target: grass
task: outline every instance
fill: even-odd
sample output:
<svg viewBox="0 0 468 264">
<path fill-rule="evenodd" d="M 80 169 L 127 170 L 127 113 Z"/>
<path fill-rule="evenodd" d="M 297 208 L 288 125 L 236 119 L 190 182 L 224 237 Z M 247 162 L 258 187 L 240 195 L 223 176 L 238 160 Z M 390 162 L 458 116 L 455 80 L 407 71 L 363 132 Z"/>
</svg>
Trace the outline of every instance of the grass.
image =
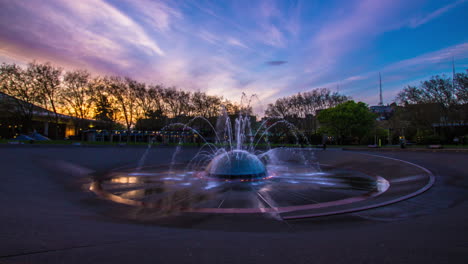
<svg viewBox="0 0 468 264">
<path fill-rule="evenodd" d="M 39 145 L 72 145 L 75 143 L 81 143 L 82 145 L 93 146 L 100 146 L 98 145 L 107 146 L 115 146 L 123 144 L 131 146 L 146 146 L 149 144 L 146 142 L 140 142 L 128 141 L 130 142 L 123 141 L 119 142 L 97 141 L 92 142 L 75 140 L 49 140 L 47 141 L 34 141 L 32 144 L 28 141 L 20 141 L 25 144 L 30 145 L 30 144 Z M 151 144 L 155 146 L 159 145 L 168 146 L 176 146 L 180 144 L 175 143 L 163 144 L 158 142 Z M 16 140 L 8 139 L 0 139 L 0 144 L 8 144 L 9 142 L 13 142 Z M 197 143 L 183 143 L 182 146 L 197 146 Z"/>
<path fill-rule="evenodd" d="M 83 142 L 79 141 L 65 140 L 52 140 L 48 141 L 36 141 L 32 144 L 43 145 L 71 145 L 74 143 L 80 143 L 83 145 L 93 145 L 100 146 L 98 145 L 109 146 L 123 144 L 131 146 L 147 146 L 148 142 L 136 142 L 132 141 L 126 142 L 125 141 L 119 142 L 104 142 L 100 141 L 90 142 L 85 141 Z M 368 148 L 368 145 L 331 145 L 327 144 L 327 148 Z M 468 145 L 463 145 L 443 144 L 443 148 L 448 149 L 468 149 Z M 300 145 L 294 144 L 270 144 L 270 147 L 300 147 Z M 412 149 L 423 148 L 427 148 L 427 145 L 407 145 L 406 148 Z M 158 142 L 159 143 L 153 143 L 154 146 L 162 145 L 163 146 L 176 146 L 180 144 L 174 143 L 163 144 Z M 383 145 L 382 148 L 393 148 L 398 149 L 401 147 L 398 145 Z M 199 146 L 199 143 L 182 143 L 181 146 Z M 7 144 L 13 140 L 4 139 L 0 139 L 0 144 Z M 255 147 L 260 148 L 264 148 L 268 146 L 265 144 L 259 144 Z M 314 144 L 309 145 L 302 145 L 305 147 L 318 147 Z M 224 145 L 221 144 L 213 144 L 220 147 Z M 24 144 L 31 144 L 27 141 L 24 141 Z"/>
</svg>

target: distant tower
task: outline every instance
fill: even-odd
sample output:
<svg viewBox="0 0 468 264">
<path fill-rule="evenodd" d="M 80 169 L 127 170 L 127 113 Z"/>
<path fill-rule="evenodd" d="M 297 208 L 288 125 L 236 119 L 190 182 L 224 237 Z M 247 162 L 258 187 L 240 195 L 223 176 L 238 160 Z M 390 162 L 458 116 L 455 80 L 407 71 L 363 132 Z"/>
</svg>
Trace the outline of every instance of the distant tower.
<svg viewBox="0 0 468 264">
<path fill-rule="evenodd" d="M 380 95 L 380 99 L 379 106 L 383 106 L 383 102 L 382 87 L 382 81 L 380 71 L 379 73 L 379 83 Z"/>
</svg>

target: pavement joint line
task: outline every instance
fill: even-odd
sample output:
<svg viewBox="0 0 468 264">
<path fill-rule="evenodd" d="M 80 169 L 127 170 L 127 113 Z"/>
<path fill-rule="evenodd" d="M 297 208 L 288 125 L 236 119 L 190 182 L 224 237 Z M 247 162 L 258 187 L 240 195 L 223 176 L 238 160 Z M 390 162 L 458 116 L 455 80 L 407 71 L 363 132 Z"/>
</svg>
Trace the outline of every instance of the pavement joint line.
<svg viewBox="0 0 468 264">
<path fill-rule="evenodd" d="M 99 245 L 81 245 L 83 246 L 68 247 L 64 248 L 52 249 L 40 250 L 36 251 L 26 252 L 14 254 L 0 256 L 0 259 L 4 259 L 8 258 L 24 256 L 29 255 L 41 254 L 46 253 L 62 251 L 77 249 L 97 246 Z"/>
<path fill-rule="evenodd" d="M 106 245 L 125 243 L 136 241 L 137 240 L 127 240 L 123 241 L 118 241 L 106 242 L 98 244 L 93 244 L 77 246 L 60 248 L 50 249 L 39 250 L 35 251 L 19 253 L 7 255 L 4 255 L 0 256 L 0 259 L 4 259 L 23 256 L 29 255 L 33 255 L 47 253 L 64 251 L 76 249 L 87 248 L 96 247 Z M 142 239 L 145 240 L 150 240 L 155 238 L 145 238 L 147 239 Z"/>
<path fill-rule="evenodd" d="M 61 248 L 51 249 L 40 250 L 28 252 L 19 253 L 15 254 L 5 255 L 0 256 L 0 259 L 4 259 L 23 256 L 28 255 L 33 255 L 46 253 L 53 252 L 57 252 L 76 249 L 87 248 L 97 247 L 102 246 L 115 244 L 126 243 L 131 243 L 137 241 L 150 241 L 156 239 L 160 239 L 162 234 L 163 235 L 171 234 L 171 230 L 167 230 L 162 232 L 157 235 L 151 235 L 147 237 L 137 239 L 133 239 L 117 241 L 112 241 L 95 244 L 93 244 L 77 246 Z M 0 264 L 4 264 L 1 261 Z"/>
</svg>

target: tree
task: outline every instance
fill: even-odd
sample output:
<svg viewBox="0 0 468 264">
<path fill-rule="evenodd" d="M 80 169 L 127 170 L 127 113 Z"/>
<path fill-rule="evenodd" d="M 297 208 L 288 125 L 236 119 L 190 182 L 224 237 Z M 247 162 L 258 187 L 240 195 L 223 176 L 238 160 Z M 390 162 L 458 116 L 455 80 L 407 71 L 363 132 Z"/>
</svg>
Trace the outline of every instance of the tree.
<svg viewBox="0 0 468 264">
<path fill-rule="evenodd" d="M 167 112 L 169 116 L 174 118 L 179 117 L 183 115 L 189 115 L 191 111 L 190 99 L 191 97 L 189 92 L 181 91 L 183 90 L 178 90 L 174 87 L 164 89 L 163 100 L 166 105 L 168 111 Z"/>
<path fill-rule="evenodd" d="M 119 120 L 125 124 L 127 132 L 130 133 L 133 126 L 141 113 L 138 107 L 137 92 L 143 84 L 139 83 L 134 80 L 127 78 L 123 79 L 119 77 L 108 77 L 110 78 L 105 78 L 106 90 L 108 94 L 106 101 L 112 105 Z M 126 138 L 129 140 L 129 137 Z"/>
<path fill-rule="evenodd" d="M 320 130 L 326 133 L 338 137 L 338 142 L 341 144 L 346 137 L 355 137 L 359 140 L 368 133 L 373 130 L 375 123 L 376 115 L 368 110 L 368 106 L 362 102 L 347 101 L 334 107 L 323 110 L 318 114 L 318 119 L 322 126 Z"/>
<path fill-rule="evenodd" d="M 142 109 L 144 117 L 148 119 L 152 119 L 158 117 L 162 117 L 164 112 L 164 108 L 162 98 L 163 93 L 163 89 L 162 85 L 149 85 L 148 89 L 140 90 L 137 94 L 137 99 L 139 105 Z"/>
<path fill-rule="evenodd" d="M 228 101 L 230 100 L 225 99 L 222 103 L 221 101 L 221 108 L 224 108 L 227 114 L 230 115 L 234 115 L 238 114 L 241 110 L 241 106 L 235 103 Z M 218 115 L 219 115 L 220 109 L 218 109 L 217 114 Z"/>
<path fill-rule="evenodd" d="M 454 80 L 445 76 L 434 76 L 429 80 L 424 81 L 418 86 L 408 86 L 401 91 L 396 97 L 396 101 L 402 108 L 401 110 L 406 121 L 410 123 L 410 127 L 415 128 L 419 131 L 423 130 L 428 131 L 433 130 L 433 124 L 441 124 L 440 130 L 445 136 L 449 136 L 452 130 L 449 124 L 458 122 L 465 119 L 466 105 L 468 102 L 468 76 L 464 73 L 457 73 Z"/>
<path fill-rule="evenodd" d="M 75 117 L 75 121 L 76 128 L 84 129 L 84 120 L 87 119 L 92 118 L 91 112 L 93 109 L 94 102 L 93 101 L 93 88 L 90 82 L 90 75 L 87 71 L 79 70 L 75 70 L 77 71 L 66 72 L 63 79 L 63 88 L 61 92 L 61 97 L 62 103 L 64 107 L 67 111 L 69 115 Z"/>
<path fill-rule="evenodd" d="M 161 85 L 150 85 L 148 90 L 148 94 L 151 102 L 151 104 L 154 110 L 153 111 L 164 113 L 165 109 L 163 99 L 163 90 L 165 88 Z"/>
<path fill-rule="evenodd" d="M 34 62 L 28 64 L 27 73 L 31 78 L 30 80 L 34 86 L 39 91 L 41 98 L 42 106 L 53 113 L 53 120 L 56 127 L 54 131 L 54 136 L 57 140 L 59 133 L 59 101 L 61 86 L 60 87 L 61 82 L 60 78 L 63 69 L 54 67 L 49 63 L 41 64 Z"/>
<path fill-rule="evenodd" d="M 287 97 L 277 99 L 274 104 L 269 104 L 265 113 L 266 117 L 284 119 L 293 124 L 303 131 L 316 132 L 317 126 L 315 117 L 318 111 L 335 106 L 350 99 L 349 97 L 340 94 L 336 92 L 332 92 L 328 89 L 324 88 L 319 88 L 306 92 L 297 94 Z"/>
<path fill-rule="evenodd" d="M 207 118 L 213 117 L 219 115 L 222 99 L 221 97 L 207 95 L 206 93 L 198 91 L 192 94 L 191 99 L 193 114 L 197 116 L 201 116 Z"/>
<path fill-rule="evenodd" d="M 278 98 L 274 104 L 269 104 L 265 114 L 270 117 L 275 117 L 287 119 L 288 117 L 301 118 L 311 115 L 316 115 L 318 110 L 329 108 L 337 105 L 350 99 L 349 98 L 336 92 L 332 92 L 328 89 L 324 88 L 319 88 L 308 92 L 295 94 L 289 97 Z"/>
<path fill-rule="evenodd" d="M 466 73 L 457 73 L 455 76 L 455 90 L 456 96 L 459 101 L 460 104 L 468 104 L 468 69 Z"/>
<path fill-rule="evenodd" d="M 24 133 L 32 132 L 32 122 L 35 112 L 37 109 L 36 105 L 40 103 L 40 95 L 39 90 L 35 88 L 32 82 L 32 76 L 27 72 L 15 64 L 7 64 L 3 63 L 0 67 L 0 92 L 1 92 L 9 96 L 0 101 L 3 105 L 2 108 L 9 112 L 12 119 L 18 119 L 13 121 L 21 124 L 21 131 Z"/>
<path fill-rule="evenodd" d="M 288 98 L 280 98 L 276 100 L 274 104 L 269 104 L 266 111 L 265 112 L 266 116 L 270 117 L 285 118 L 290 115 L 290 108 L 291 108 L 289 103 Z"/>
<path fill-rule="evenodd" d="M 109 92 L 107 88 L 107 85 L 104 80 L 97 78 L 92 81 L 93 96 L 93 100 L 95 103 L 95 109 L 94 118 L 97 120 L 105 121 L 113 123 L 117 121 L 117 110 L 111 102 Z"/>
</svg>

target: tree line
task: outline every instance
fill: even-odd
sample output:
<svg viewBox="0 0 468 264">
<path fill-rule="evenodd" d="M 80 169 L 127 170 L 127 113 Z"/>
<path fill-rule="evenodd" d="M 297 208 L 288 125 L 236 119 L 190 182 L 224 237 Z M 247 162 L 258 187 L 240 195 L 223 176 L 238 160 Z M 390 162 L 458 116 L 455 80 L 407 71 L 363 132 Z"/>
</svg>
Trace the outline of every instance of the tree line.
<svg viewBox="0 0 468 264">
<path fill-rule="evenodd" d="M 468 127 L 466 123 L 468 119 L 468 70 L 467 73 L 456 73 L 453 78 L 437 75 L 423 81 L 417 86 L 408 86 L 401 90 L 391 104 L 384 107 L 392 113 L 385 113 L 385 118 L 379 117 L 382 113 L 372 113 L 366 103 L 352 101 L 350 97 L 329 90 L 324 88 L 277 99 L 275 103 L 269 104 L 265 114 L 269 117 L 285 119 L 292 123 L 304 131 L 309 132 L 309 138 L 315 138 L 315 142 L 323 141 L 323 135 L 333 136 L 336 143 L 376 143 L 378 138 L 388 143 L 396 143 L 400 138 L 408 139 L 417 143 L 451 143 L 450 139 L 457 137 L 468 137 Z"/>
<path fill-rule="evenodd" d="M 23 133 L 31 132 L 33 117 L 39 113 L 37 106 L 49 110 L 49 120 L 58 125 L 61 114 L 72 116 L 76 129 L 86 129 L 89 119 L 104 121 L 113 127 L 127 130 L 150 127 L 157 123 L 159 128 L 167 124 L 169 118 L 173 122 L 186 121 L 188 117 L 200 116 L 212 120 L 219 115 L 220 107 L 225 107 L 229 115 L 241 112 L 241 106 L 219 96 L 209 95 L 203 92 L 190 92 L 158 84 L 147 84 L 128 77 L 112 76 L 92 76 L 87 70 L 78 70 L 66 71 L 49 63 L 31 62 L 24 68 L 14 64 L 3 63 L 0 67 L 0 92 L 10 96 L 13 100 L 3 100 L 2 111 L 11 112 L 15 122 L 21 124 Z M 391 105 L 393 115 L 385 120 L 375 121 L 376 115 L 370 112 L 368 106 L 362 102 L 356 103 L 348 96 L 322 88 L 280 98 L 266 107 L 265 116 L 271 120 L 283 119 L 294 125 L 309 138 L 314 137 L 320 141 L 323 135 L 334 135 L 341 143 L 358 142 L 368 142 L 377 135 L 395 139 L 402 135 L 414 140 L 434 137 L 449 138 L 456 134 L 464 134 L 467 128 L 454 128 L 453 124 L 468 120 L 468 70 L 467 73 L 457 73 L 454 79 L 444 76 L 434 76 L 416 86 L 408 86 L 401 90 Z M 289 127 L 278 127 L 270 131 L 279 134 L 288 134 Z"/>
<path fill-rule="evenodd" d="M 131 130 L 139 120 L 148 119 L 158 120 L 186 116 L 201 116 L 208 118 L 218 116 L 221 105 L 225 107 L 228 113 L 232 114 L 240 111 L 240 106 L 220 96 L 209 95 L 203 92 L 188 92 L 172 87 L 167 87 L 161 84 L 147 84 L 128 77 L 110 76 L 92 76 L 87 70 L 78 70 L 66 71 L 49 63 L 43 63 L 31 62 L 24 68 L 14 64 L 3 63 L 0 67 L 0 92 L 12 97 L 14 101 L 8 101 L 11 107 L 3 107 L 8 111 L 13 111 L 12 116 L 18 118 L 17 122 L 22 124 L 23 133 L 31 132 L 32 122 L 34 115 L 39 114 L 35 106 L 49 110 L 51 114 L 50 118 L 55 124 L 59 123 L 60 114 L 65 114 L 74 117 L 75 127 L 85 129 L 87 119 L 106 121 L 117 126 L 122 123 L 127 131 Z"/>
<path fill-rule="evenodd" d="M 300 93 L 290 96 L 277 99 L 275 103 L 269 104 L 265 113 L 269 117 L 274 117 L 286 119 L 289 118 L 304 118 L 308 116 L 316 115 L 317 111 L 333 107 L 350 99 L 348 96 L 340 94 L 337 92 L 333 92 L 326 88 L 319 88 L 311 91 Z"/>
</svg>

